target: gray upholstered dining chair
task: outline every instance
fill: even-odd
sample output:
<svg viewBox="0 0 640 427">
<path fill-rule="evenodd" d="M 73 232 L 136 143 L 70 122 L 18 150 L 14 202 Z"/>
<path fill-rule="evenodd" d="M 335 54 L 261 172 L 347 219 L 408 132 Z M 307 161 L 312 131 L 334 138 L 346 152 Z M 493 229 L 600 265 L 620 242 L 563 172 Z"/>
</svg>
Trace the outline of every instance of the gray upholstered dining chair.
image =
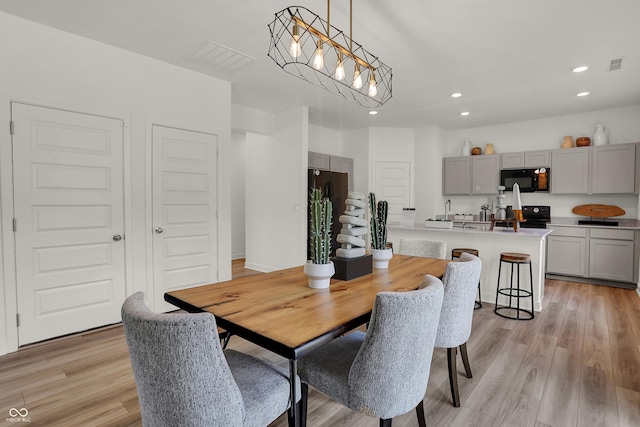
<svg viewBox="0 0 640 427">
<path fill-rule="evenodd" d="M 398 254 L 403 255 L 447 259 L 446 248 L 446 242 L 433 241 L 420 239 L 414 239 L 400 238 L 398 249 Z"/>
<path fill-rule="evenodd" d="M 288 409 L 290 401 L 290 387 L 288 371 L 245 354 L 231 350 L 223 351 L 215 333 L 216 325 L 214 316 L 209 313 L 185 314 L 156 314 L 149 310 L 144 302 L 144 294 L 139 292 L 126 299 L 122 307 L 122 317 L 139 399 L 143 425 L 156 427 L 185 425 L 194 426 L 266 426 Z"/>
<path fill-rule="evenodd" d="M 356 331 L 339 338 L 313 351 L 299 360 L 299 373 L 302 383 L 301 415 L 306 423 L 306 406 L 309 384 L 334 400 L 360 413 L 380 418 L 380 426 L 391 426 L 393 417 L 407 412 L 415 408 L 421 426 L 425 427 L 423 400 L 426 391 L 435 339 L 443 297 L 443 286 L 440 280 L 432 276 L 425 276 L 423 289 L 405 292 L 381 292 L 376 297 L 367 333 Z"/>
<path fill-rule="evenodd" d="M 454 407 L 460 407 L 460 401 L 458 389 L 456 355 L 459 346 L 461 356 L 467 377 L 471 379 L 472 375 L 469 363 L 466 345 L 471 333 L 476 293 L 482 265 L 481 260 L 477 257 L 468 253 L 462 253 L 459 262 L 453 262 L 448 264 L 443 277 L 444 291 L 444 297 L 435 345 L 436 348 L 447 348 L 447 355 L 450 387 Z"/>
</svg>

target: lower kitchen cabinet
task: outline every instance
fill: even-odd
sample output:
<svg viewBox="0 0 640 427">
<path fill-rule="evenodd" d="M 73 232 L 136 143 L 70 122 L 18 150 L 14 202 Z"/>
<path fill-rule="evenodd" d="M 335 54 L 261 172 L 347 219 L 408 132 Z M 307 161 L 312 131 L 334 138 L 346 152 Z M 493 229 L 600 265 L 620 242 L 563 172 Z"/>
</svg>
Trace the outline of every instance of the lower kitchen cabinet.
<svg viewBox="0 0 640 427">
<path fill-rule="evenodd" d="M 637 260 L 637 232 L 630 229 L 608 229 L 589 227 L 574 227 L 552 226 L 553 232 L 548 236 L 547 245 L 547 273 L 632 283 L 636 281 L 638 265 Z"/>
<path fill-rule="evenodd" d="M 591 229 L 589 241 L 589 277 L 626 282 L 632 282 L 634 278 L 634 230 L 613 230 Z"/>
<path fill-rule="evenodd" d="M 553 226 L 553 232 L 547 237 L 547 272 L 557 274 L 586 277 L 588 272 L 586 267 L 587 255 L 587 228 L 563 227 L 557 227 Z"/>
</svg>

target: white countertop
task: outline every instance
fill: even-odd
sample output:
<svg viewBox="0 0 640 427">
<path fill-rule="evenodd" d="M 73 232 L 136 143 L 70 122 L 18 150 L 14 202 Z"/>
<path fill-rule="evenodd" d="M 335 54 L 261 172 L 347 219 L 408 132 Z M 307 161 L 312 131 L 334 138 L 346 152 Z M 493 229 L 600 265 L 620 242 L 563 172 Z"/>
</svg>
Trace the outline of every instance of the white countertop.
<svg viewBox="0 0 640 427">
<path fill-rule="evenodd" d="M 494 230 L 490 230 L 490 222 L 476 222 L 464 227 L 460 226 L 455 226 L 452 228 L 431 228 L 425 227 L 424 223 L 415 223 L 412 227 L 406 226 L 402 226 L 398 223 L 390 223 L 386 226 L 392 230 L 411 230 L 423 232 L 433 232 L 456 233 L 475 234 L 491 236 L 536 237 L 541 238 L 551 233 L 552 229 L 521 228 L 516 232 L 510 227 L 494 227 Z"/>
<path fill-rule="evenodd" d="M 579 224 L 578 220 L 587 218 L 583 217 L 552 217 L 548 226 L 552 229 L 554 225 L 557 226 L 582 227 L 611 229 L 632 229 L 636 230 L 640 229 L 640 220 L 633 219 L 617 218 L 613 217 L 606 220 L 608 221 L 615 221 L 620 224 L 617 226 L 596 225 L 590 224 Z"/>
</svg>

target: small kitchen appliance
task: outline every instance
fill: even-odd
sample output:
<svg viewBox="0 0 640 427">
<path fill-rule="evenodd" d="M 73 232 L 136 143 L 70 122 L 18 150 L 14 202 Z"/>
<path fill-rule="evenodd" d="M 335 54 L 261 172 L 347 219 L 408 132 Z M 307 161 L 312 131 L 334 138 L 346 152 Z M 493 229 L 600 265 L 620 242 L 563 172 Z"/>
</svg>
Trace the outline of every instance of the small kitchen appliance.
<svg viewBox="0 0 640 427">
<path fill-rule="evenodd" d="M 550 168 L 539 168 L 511 169 L 502 169 L 500 172 L 500 185 L 505 187 L 506 191 L 512 191 L 513 185 L 517 183 L 519 186 L 520 192 L 536 192 L 540 191 L 545 192 L 549 192 L 550 178 Z"/>
</svg>

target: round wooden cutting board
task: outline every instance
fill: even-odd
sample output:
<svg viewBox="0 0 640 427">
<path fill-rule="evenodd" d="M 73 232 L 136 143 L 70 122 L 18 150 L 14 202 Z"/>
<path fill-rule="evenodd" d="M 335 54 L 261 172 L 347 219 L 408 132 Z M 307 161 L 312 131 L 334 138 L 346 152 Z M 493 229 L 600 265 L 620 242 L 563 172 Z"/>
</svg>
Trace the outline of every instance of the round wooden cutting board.
<svg viewBox="0 0 640 427">
<path fill-rule="evenodd" d="M 624 209 L 614 205 L 594 204 L 575 206 L 572 210 L 574 214 L 593 217 L 604 218 L 619 216 L 623 215 L 626 213 Z"/>
</svg>

